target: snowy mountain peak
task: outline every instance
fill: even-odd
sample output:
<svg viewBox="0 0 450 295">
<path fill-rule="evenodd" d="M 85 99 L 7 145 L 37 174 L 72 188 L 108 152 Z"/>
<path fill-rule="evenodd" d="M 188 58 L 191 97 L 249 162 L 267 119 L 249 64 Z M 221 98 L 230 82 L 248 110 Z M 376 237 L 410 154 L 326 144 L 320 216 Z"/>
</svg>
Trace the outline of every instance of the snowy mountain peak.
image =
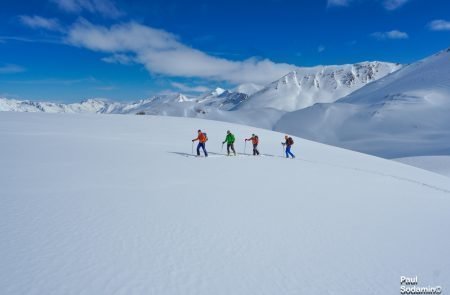
<svg viewBox="0 0 450 295">
<path fill-rule="evenodd" d="M 448 93 L 450 90 L 450 61 L 449 57 L 450 53 L 445 50 L 438 53 L 406 66 L 394 73 L 376 81 L 368 86 L 356 91 L 339 102 L 365 104 L 386 103 L 393 100 L 404 100 L 408 96 L 410 100 L 414 98 L 422 97 L 424 99 L 430 100 L 439 93 Z M 422 94 L 425 90 L 429 92 L 426 98 Z"/>
<path fill-rule="evenodd" d="M 290 72 L 280 79 L 282 79 L 286 81 L 293 81 L 297 80 L 297 71 L 292 71 Z"/>
<path fill-rule="evenodd" d="M 449 47 L 445 49 L 435 54 L 435 55 L 450 54 L 450 47 Z"/>
<path fill-rule="evenodd" d="M 108 104 L 108 100 L 107 99 L 97 98 L 92 98 L 81 101 L 80 105 L 89 106 L 93 108 L 98 109 L 104 107 Z"/>
<path fill-rule="evenodd" d="M 320 66 L 312 68 L 300 68 L 287 74 L 280 79 L 271 83 L 271 84 L 250 96 L 248 100 L 240 106 L 244 109 L 267 108 L 273 108 L 282 111 L 293 111 L 308 107 L 321 102 L 328 103 L 333 102 L 345 96 L 369 83 L 387 75 L 401 68 L 401 65 L 381 62 L 364 62 L 350 65 L 334 66 Z"/>
<path fill-rule="evenodd" d="M 217 88 L 211 92 L 211 95 L 219 96 L 219 95 L 223 94 L 226 90 L 222 88 L 219 87 Z"/>
<path fill-rule="evenodd" d="M 281 83 L 286 85 L 289 84 L 294 85 L 298 87 L 300 86 L 299 83 L 297 76 L 297 72 L 296 71 L 292 71 L 283 77 L 279 80 L 277 82 L 277 86 L 281 85 L 279 84 Z"/>
<path fill-rule="evenodd" d="M 177 93 L 176 99 L 177 97 L 177 102 L 184 102 L 188 101 L 188 98 L 184 95 L 180 93 L 178 95 Z"/>
<path fill-rule="evenodd" d="M 245 83 L 237 86 L 233 91 L 236 92 L 245 94 L 250 96 L 251 95 L 257 92 L 263 88 L 264 88 L 263 86 L 253 83 Z"/>
</svg>

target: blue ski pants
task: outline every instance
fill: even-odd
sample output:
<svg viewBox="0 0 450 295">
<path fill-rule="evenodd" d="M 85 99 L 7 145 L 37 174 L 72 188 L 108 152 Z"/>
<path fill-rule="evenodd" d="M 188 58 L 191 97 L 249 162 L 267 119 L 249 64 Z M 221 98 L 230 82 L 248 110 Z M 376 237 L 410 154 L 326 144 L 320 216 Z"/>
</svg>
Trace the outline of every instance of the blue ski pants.
<svg viewBox="0 0 450 295">
<path fill-rule="evenodd" d="M 292 158 L 295 158 L 295 156 L 291 151 L 291 146 L 286 146 L 285 152 L 286 154 L 286 158 L 289 158 L 289 154 Z"/>
<path fill-rule="evenodd" d="M 205 147 L 205 143 L 201 143 L 199 142 L 197 146 L 197 155 L 200 156 L 200 148 L 202 148 L 205 156 L 206 158 L 208 155 L 208 154 Z"/>
</svg>

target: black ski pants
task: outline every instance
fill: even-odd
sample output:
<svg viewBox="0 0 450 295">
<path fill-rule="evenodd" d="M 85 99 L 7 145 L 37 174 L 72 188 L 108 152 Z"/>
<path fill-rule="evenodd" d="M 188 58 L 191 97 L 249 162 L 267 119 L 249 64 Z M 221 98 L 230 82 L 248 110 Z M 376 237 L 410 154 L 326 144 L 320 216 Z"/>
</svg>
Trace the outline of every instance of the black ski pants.
<svg viewBox="0 0 450 295">
<path fill-rule="evenodd" d="M 253 144 L 253 155 L 259 155 L 260 154 L 258 148 L 257 149 L 258 145 L 259 144 Z"/>
<path fill-rule="evenodd" d="M 229 156 L 230 152 L 230 147 L 231 149 L 235 155 L 236 153 L 234 147 L 234 143 L 227 143 L 227 152 Z"/>
</svg>

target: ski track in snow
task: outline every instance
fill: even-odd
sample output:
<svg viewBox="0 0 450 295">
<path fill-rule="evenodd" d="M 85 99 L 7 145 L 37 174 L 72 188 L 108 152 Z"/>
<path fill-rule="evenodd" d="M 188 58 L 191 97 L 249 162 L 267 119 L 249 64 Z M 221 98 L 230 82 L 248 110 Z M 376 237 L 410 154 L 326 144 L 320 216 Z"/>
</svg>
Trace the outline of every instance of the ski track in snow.
<svg viewBox="0 0 450 295">
<path fill-rule="evenodd" d="M 334 165 L 327 163 L 317 161 L 313 161 L 299 157 L 296 157 L 296 159 L 306 162 L 317 164 L 344 169 L 357 171 L 380 176 L 387 177 L 415 184 L 439 191 L 449 194 L 450 194 L 450 190 L 449 190 L 439 187 L 422 182 L 407 178 L 390 174 L 382 173 L 378 171 L 369 170 L 352 167 L 339 165 Z"/>
<path fill-rule="evenodd" d="M 285 157 L 266 154 L 261 154 L 258 156 L 254 156 L 253 154 L 237 153 L 237 155 L 228 155 L 223 153 L 219 153 L 213 152 L 208 151 L 208 158 L 215 157 L 253 157 L 256 159 L 260 157 L 262 158 L 267 157 L 278 157 L 283 158 Z M 200 156 L 197 156 L 196 154 L 172 151 L 167 152 L 173 154 L 190 158 L 205 158 L 203 153 L 202 151 Z"/>
<path fill-rule="evenodd" d="M 419 168 L 437 173 L 445 176 L 450 177 L 450 156 L 436 155 L 438 156 L 427 156 L 400 158 L 394 160 L 401 163 Z"/>
<path fill-rule="evenodd" d="M 450 190 L 435 186 L 422 182 L 407 178 L 390 174 L 383 173 L 376 171 L 367 170 L 353 167 L 340 165 L 333 165 L 328 163 L 310 160 L 303 158 L 297 156 L 295 159 L 290 158 L 286 160 L 298 160 L 310 163 L 323 165 L 325 166 L 339 168 L 343 169 L 356 171 L 379 176 L 392 178 L 398 180 L 407 182 L 422 186 L 435 190 L 450 194 Z M 239 154 L 236 156 L 216 153 L 212 152 L 208 152 L 209 155 L 208 158 L 221 157 L 240 157 L 245 156 L 258 158 L 258 156 L 254 156 L 250 154 Z M 207 159 L 202 155 L 198 156 L 191 154 L 181 152 L 168 152 L 174 154 L 186 157 L 193 158 L 203 158 Z M 265 154 L 261 154 L 262 157 L 275 157 L 284 158 L 286 157 Z"/>
</svg>

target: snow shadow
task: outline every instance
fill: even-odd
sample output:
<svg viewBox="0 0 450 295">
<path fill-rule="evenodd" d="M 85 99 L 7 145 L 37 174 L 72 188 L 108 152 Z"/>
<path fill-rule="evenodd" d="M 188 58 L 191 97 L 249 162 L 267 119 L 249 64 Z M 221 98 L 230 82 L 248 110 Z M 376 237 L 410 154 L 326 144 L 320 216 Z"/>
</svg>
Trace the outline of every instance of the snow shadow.
<svg viewBox="0 0 450 295">
<path fill-rule="evenodd" d="M 182 152 L 168 151 L 168 153 L 186 157 L 191 157 L 195 158 L 198 157 L 194 152 L 194 154 Z M 207 152 L 210 157 L 225 157 L 228 155 L 221 153 L 211 152 Z M 285 157 L 275 155 L 267 154 L 262 154 L 259 156 L 265 157 L 271 157 L 276 158 L 276 157 L 280 158 L 284 158 Z M 238 153 L 237 157 L 245 157 L 245 156 L 249 157 L 253 157 L 257 158 L 258 156 L 255 156 L 251 154 L 240 154 Z M 200 157 L 204 157 L 203 152 Z"/>
</svg>

